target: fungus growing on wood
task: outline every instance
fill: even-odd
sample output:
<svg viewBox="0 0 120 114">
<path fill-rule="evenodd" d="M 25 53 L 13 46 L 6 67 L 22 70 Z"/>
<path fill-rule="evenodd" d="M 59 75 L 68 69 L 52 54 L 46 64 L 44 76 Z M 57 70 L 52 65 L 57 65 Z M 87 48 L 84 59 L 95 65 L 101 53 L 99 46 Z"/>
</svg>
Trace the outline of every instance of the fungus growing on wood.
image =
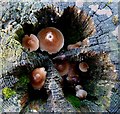
<svg viewBox="0 0 120 114">
<path fill-rule="evenodd" d="M 76 96 L 80 98 L 81 99 L 86 98 L 87 94 L 87 92 L 85 90 L 81 89 L 80 89 L 76 92 Z"/>
<path fill-rule="evenodd" d="M 89 68 L 88 64 L 85 62 L 81 62 L 79 65 L 79 67 L 80 71 L 85 72 L 87 72 Z"/>
<path fill-rule="evenodd" d="M 48 27 L 43 29 L 38 33 L 38 37 L 40 42 L 40 47 L 41 51 L 46 51 L 50 54 L 53 54 L 59 52 L 62 47 L 63 47 L 64 43 L 64 37 L 62 33 L 57 29 L 53 27 Z"/>
<path fill-rule="evenodd" d="M 45 82 L 47 72 L 46 72 L 44 67 L 40 67 L 42 68 L 37 68 L 32 71 L 31 78 L 31 84 L 34 89 L 38 89 L 38 90 L 42 88 Z"/>
<path fill-rule="evenodd" d="M 88 93 L 84 90 L 83 90 L 81 85 L 77 85 L 75 88 L 76 92 L 76 96 L 82 99 L 85 98 L 86 98 L 87 94 Z"/>
<path fill-rule="evenodd" d="M 70 65 L 69 64 L 67 61 L 62 61 L 58 63 L 56 61 L 55 66 L 61 76 L 63 76 L 67 74 L 69 70 Z"/>
<path fill-rule="evenodd" d="M 29 49 L 31 51 L 29 52 L 36 51 L 39 47 L 39 41 L 37 37 L 35 35 L 31 34 L 30 36 L 26 35 L 24 37 L 22 41 L 22 45 L 25 49 Z"/>
</svg>

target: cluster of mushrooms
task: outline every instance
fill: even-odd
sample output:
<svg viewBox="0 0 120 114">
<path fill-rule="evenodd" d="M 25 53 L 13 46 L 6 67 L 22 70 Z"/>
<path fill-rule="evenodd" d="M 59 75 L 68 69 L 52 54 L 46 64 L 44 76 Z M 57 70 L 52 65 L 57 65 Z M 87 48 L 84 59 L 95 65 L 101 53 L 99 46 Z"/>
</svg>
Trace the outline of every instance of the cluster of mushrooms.
<svg viewBox="0 0 120 114">
<path fill-rule="evenodd" d="M 64 38 L 61 32 L 57 29 L 53 27 L 48 27 L 43 29 L 38 33 L 37 38 L 35 35 L 31 34 L 30 36 L 26 35 L 25 36 L 23 39 L 22 43 L 23 47 L 26 47 L 24 48 L 29 49 L 30 52 L 35 51 L 40 47 L 41 52 L 42 51 L 45 51 L 49 53 L 49 54 L 53 54 L 59 52 L 62 47 L 63 47 L 64 43 Z"/>
<path fill-rule="evenodd" d="M 64 37 L 62 33 L 57 29 L 53 27 L 47 27 L 39 31 L 38 35 L 36 36 L 32 34 L 28 35 L 25 35 L 22 41 L 22 46 L 26 49 L 30 51 L 30 52 L 35 51 L 36 51 L 39 47 L 41 51 L 45 51 L 49 53 L 50 55 L 59 52 L 64 45 Z M 61 62 L 62 61 L 54 63 L 55 67 L 58 71 L 62 78 L 63 77 L 66 75 L 67 75 L 67 81 L 76 81 L 78 77 L 79 78 L 78 74 L 76 74 L 75 64 L 74 63 L 70 63 L 67 61 L 64 60 Z M 40 90 L 43 86 L 45 82 L 46 78 L 46 76 L 47 72 L 46 72 L 44 67 L 40 67 L 42 68 L 37 68 L 32 71 L 30 79 L 32 87 L 35 89 Z M 76 96 L 80 98 L 86 98 L 87 94 L 88 93 L 84 90 L 83 89 L 81 85 L 76 85 L 75 89 L 76 91 Z M 81 42 L 80 41 L 74 44 L 71 44 L 67 46 L 67 49 L 70 50 L 75 48 L 79 48 L 81 46 L 85 46 L 89 44 L 88 39 L 86 39 Z M 87 72 L 89 68 L 89 65 L 85 62 L 80 62 L 79 65 L 79 70 L 82 72 Z"/>
</svg>

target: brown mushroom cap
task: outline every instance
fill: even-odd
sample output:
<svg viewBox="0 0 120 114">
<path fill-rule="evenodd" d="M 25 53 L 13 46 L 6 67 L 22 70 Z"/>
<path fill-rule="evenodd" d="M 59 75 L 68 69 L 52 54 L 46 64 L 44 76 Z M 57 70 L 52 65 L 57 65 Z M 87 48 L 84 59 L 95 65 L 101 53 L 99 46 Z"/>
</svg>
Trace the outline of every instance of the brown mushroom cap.
<svg viewBox="0 0 120 114">
<path fill-rule="evenodd" d="M 26 35 L 24 37 L 22 41 L 22 46 L 25 48 L 30 50 L 30 52 L 35 51 L 39 48 L 39 41 L 37 37 L 35 35 L 31 34 L 30 36 Z"/>
<path fill-rule="evenodd" d="M 79 69 L 83 72 L 87 72 L 89 67 L 87 63 L 85 62 L 81 62 L 79 65 Z"/>
<path fill-rule="evenodd" d="M 71 77 L 78 76 L 77 72 L 76 71 L 76 64 L 75 63 L 71 63 L 69 68 L 68 77 Z"/>
<path fill-rule="evenodd" d="M 55 66 L 61 76 L 63 76 L 67 74 L 69 70 L 69 63 L 66 61 L 61 61 L 61 63 L 55 63 Z"/>
<path fill-rule="evenodd" d="M 44 29 L 43 29 L 38 33 L 38 37 L 40 42 L 40 47 L 41 51 L 46 51 L 50 54 L 56 53 L 63 47 L 64 43 L 64 37 L 61 32 L 57 29 L 53 27 L 48 27 Z"/>
<path fill-rule="evenodd" d="M 66 78 L 68 82 L 72 82 L 77 83 L 79 82 L 79 75 L 76 69 L 76 64 L 74 63 L 70 63 L 69 71 L 68 74 L 67 78 Z"/>
<path fill-rule="evenodd" d="M 46 77 L 47 72 L 46 72 L 44 67 L 40 68 L 37 68 L 32 71 L 31 78 L 31 83 L 34 89 L 42 89 L 40 88 L 44 85 Z"/>
</svg>

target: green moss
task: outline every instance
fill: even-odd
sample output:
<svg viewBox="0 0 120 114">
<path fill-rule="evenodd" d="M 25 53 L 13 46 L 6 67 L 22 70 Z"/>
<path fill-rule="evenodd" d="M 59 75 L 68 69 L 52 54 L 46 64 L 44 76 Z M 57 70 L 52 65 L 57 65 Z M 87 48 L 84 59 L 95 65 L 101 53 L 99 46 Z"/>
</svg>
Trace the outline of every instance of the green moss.
<svg viewBox="0 0 120 114">
<path fill-rule="evenodd" d="M 30 82 L 29 77 L 25 75 L 22 75 L 19 80 L 19 84 L 24 87 L 25 86 Z"/>
<path fill-rule="evenodd" d="M 26 75 L 22 74 L 19 78 L 19 80 L 15 85 L 14 87 L 16 87 L 13 89 L 17 90 L 18 94 L 22 89 L 22 91 L 26 91 L 28 88 L 28 86 L 27 86 L 30 81 L 29 77 Z M 18 90 L 19 90 L 19 91 L 18 92 Z"/>
<path fill-rule="evenodd" d="M 21 90 L 24 91 L 26 91 L 28 88 L 28 84 L 30 81 L 28 75 L 21 74 L 19 77 L 19 81 L 15 84 L 14 89 L 20 94 L 21 94 Z"/>
<path fill-rule="evenodd" d="M 17 34 L 15 37 L 16 40 L 20 42 L 21 42 L 24 35 L 24 31 L 21 25 L 18 25 L 15 30 L 14 33 Z M 19 37 L 20 38 L 17 37 L 18 35 Z"/>
<path fill-rule="evenodd" d="M 3 96 L 7 99 L 8 99 L 12 96 L 16 94 L 16 92 L 10 88 L 7 87 L 2 90 Z"/>
<path fill-rule="evenodd" d="M 79 109 L 80 107 L 80 103 L 81 105 L 79 98 L 78 98 L 75 96 L 71 95 L 67 95 L 66 98 L 76 109 Z"/>
</svg>

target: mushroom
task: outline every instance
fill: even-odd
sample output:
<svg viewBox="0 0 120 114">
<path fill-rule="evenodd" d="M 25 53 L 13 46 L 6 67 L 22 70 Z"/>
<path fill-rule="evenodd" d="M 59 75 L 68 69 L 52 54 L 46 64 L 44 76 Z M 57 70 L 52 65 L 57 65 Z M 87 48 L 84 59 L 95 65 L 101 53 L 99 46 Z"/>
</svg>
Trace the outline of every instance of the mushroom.
<svg viewBox="0 0 120 114">
<path fill-rule="evenodd" d="M 68 82 L 78 83 L 79 81 L 79 76 L 76 69 L 76 64 L 75 63 L 71 63 L 69 69 L 68 75 L 66 79 L 67 79 Z"/>
<path fill-rule="evenodd" d="M 69 70 L 69 66 L 70 66 L 68 62 L 66 61 L 62 61 L 59 63 L 55 63 L 55 66 L 61 76 L 63 76 L 67 74 Z"/>
<path fill-rule="evenodd" d="M 37 68 L 32 71 L 31 78 L 31 84 L 34 89 L 36 89 L 40 90 L 44 84 L 45 82 L 47 72 L 46 72 L 44 67 L 40 67 L 42 68 Z"/>
<path fill-rule="evenodd" d="M 75 63 L 71 63 L 70 66 L 69 70 L 68 75 L 69 76 L 71 77 L 76 75 L 77 74 L 76 69 L 76 64 Z"/>
<path fill-rule="evenodd" d="M 68 82 L 75 83 L 79 83 L 79 79 L 78 75 L 76 75 L 71 77 L 69 76 L 66 78 Z"/>
<path fill-rule="evenodd" d="M 88 46 L 89 44 L 89 40 L 90 39 L 86 38 L 82 41 L 82 46 Z"/>
<path fill-rule="evenodd" d="M 87 94 L 88 93 L 84 90 L 83 90 L 81 85 L 77 85 L 76 87 L 75 85 L 76 95 L 76 96 L 82 99 L 82 98 L 86 98 Z"/>
<path fill-rule="evenodd" d="M 79 69 L 83 72 L 87 72 L 89 68 L 88 64 L 85 62 L 81 62 L 79 65 Z"/>
<path fill-rule="evenodd" d="M 35 35 L 31 34 L 29 35 L 31 36 L 25 35 L 22 41 L 22 45 L 25 49 L 29 49 L 31 51 L 29 52 L 36 51 L 39 47 L 39 41 L 37 37 Z"/>
<path fill-rule="evenodd" d="M 62 33 L 57 29 L 53 27 L 49 27 L 42 29 L 38 34 L 38 38 L 40 42 L 40 47 L 41 51 L 46 51 L 50 54 L 53 54 L 59 52 L 62 47 L 63 47 L 64 43 L 64 37 Z"/>
<path fill-rule="evenodd" d="M 81 47 L 82 46 L 88 46 L 89 45 L 89 41 L 88 38 L 85 38 L 82 42 L 80 41 L 74 44 L 71 44 L 67 46 L 68 51 L 69 50 Z"/>
<path fill-rule="evenodd" d="M 78 90 L 83 88 L 82 87 L 81 85 L 77 85 L 76 87 L 75 85 L 75 90 L 78 91 Z"/>
<path fill-rule="evenodd" d="M 80 41 L 78 42 L 77 43 L 68 45 L 67 48 L 69 50 L 73 49 L 78 48 L 80 47 L 82 43 Z"/>
<path fill-rule="evenodd" d="M 76 96 L 82 99 L 85 98 L 86 98 L 87 94 L 88 93 L 84 90 L 82 89 L 78 89 L 80 90 L 76 91 Z"/>
</svg>

